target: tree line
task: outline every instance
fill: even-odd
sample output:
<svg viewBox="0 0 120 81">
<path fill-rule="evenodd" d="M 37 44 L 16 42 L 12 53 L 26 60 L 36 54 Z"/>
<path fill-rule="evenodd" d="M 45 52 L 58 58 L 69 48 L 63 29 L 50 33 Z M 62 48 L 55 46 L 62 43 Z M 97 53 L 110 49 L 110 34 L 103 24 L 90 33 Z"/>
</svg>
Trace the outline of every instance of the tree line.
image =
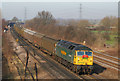
<svg viewBox="0 0 120 81">
<path fill-rule="evenodd" d="M 92 31 L 86 28 L 87 27 L 88 27 L 92 25 L 89 21 L 90 20 L 83 19 L 85 20 L 65 20 L 59 21 L 59 20 L 54 18 L 54 17 L 50 12 L 46 11 L 40 11 L 42 12 L 38 12 L 37 16 L 32 19 L 28 20 L 26 20 L 25 27 L 36 31 L 50 36 L 54 38 L 67 40 L 70 41 L 81 43 L 84 41 L 86 41 L 86 44 L 92 46 L 95 44 L 99 43 L 100 45 L 98 46 L 103 46 L 103 45 L 105 42 L 105 40 L 109 40 L 108 34 L 110 33 L 103 34 L 105 35 L 99 34 L 95 34 L 91 32 Z M 106 28 L 114 27 L 118 27 L 118 18 L 113 16 L 108 16 L 101 19 L 101 20 L 99 24 L 98 25 L 102 28 L 103 26 L 104 30 Z M 16 20 L 15 16 L 13 19 L 14 20 Z"/>
</svg>

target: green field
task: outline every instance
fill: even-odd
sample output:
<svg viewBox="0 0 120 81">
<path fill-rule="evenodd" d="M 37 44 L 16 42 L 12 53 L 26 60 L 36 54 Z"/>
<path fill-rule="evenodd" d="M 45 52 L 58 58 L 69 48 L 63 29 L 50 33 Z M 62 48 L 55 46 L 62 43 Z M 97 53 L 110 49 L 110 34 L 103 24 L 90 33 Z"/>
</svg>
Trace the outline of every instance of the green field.
<svg viewBox="0 0 120 81">
<path fill-rule="evenodd" d="M 113 33 L 110 31 L 92 31 L 90 32 L 99 33 L 107 33 L 105 32 Z"/>
<path fill-rule="evenodd" d="M 110 33 L 109 37 L 110 35 L 110 40 L 106 40 L 106 44 L 110 45 L 114 45 L 117 40 L 118 35 L 117 34 L 116 32 L 108 31 L 90 31 L 97 34 L 98 33 L 99 34 L 103 34 L 107 32 L 108 33 Z"/>
</svg>

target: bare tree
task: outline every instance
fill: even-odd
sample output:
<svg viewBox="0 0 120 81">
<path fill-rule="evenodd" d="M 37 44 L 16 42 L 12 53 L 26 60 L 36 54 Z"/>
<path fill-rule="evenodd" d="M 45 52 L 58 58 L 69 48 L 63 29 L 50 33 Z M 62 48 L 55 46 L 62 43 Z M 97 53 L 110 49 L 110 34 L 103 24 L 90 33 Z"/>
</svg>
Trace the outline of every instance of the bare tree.
<svg viewBox="0 0 120 81">
<path fill-rule="evenodd" d="M 110 27 L 110 19 L 107 15 L 107 17 L 103 18 L 100 23 L 102 25 L 105 27 Z"/>
<path fill-rule="evenodd" d="M 50 12 L 46 11 L 41 11 L 43 12 L 38 12 L 38 14 L 36 18 L 38 18 L 42 25 L 43 23 L 43 25 L 50 24 L 54 24 L 55 22 L 55 20 L 53 16 Z"/>
<path fill-rule="evenodd" d="M 76 36 L 75 33 L 76 35 L 74 27 L 72 26 L 70 26 L 66 28 L 65 34 L 65 38 L 68 40 L 74 39 L 73 38 Z"/>
<path fill-rule="evenodd" d="M 19 20 L 17 17 L 13 17 L 12 21 L 15 22 Z"/>
<path fill-rule="evenodd" d="M 87 20 L 80 20 L 78 23 L 78 27 L 86 27 L 90 25 L 89 21 Z"/>
<path fill-rule="evenodd" d="M 100 22 L 100 24 L 104 26 L 105 27 L 111 28 L 109 27 L 113 26 L 117 27 L 118 25 L 118 18 L 117 18 L 114 16 L 107 16 L 103 18 Z"/>
</svg>

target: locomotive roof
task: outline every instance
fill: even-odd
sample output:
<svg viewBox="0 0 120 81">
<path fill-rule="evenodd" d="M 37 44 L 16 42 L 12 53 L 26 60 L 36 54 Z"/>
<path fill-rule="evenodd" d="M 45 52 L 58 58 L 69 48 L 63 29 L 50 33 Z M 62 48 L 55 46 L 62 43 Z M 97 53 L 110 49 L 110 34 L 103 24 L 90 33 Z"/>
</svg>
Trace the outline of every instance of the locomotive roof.
<svg viewBox="0 0 120 81">
<path fill-rule="evenodd" d="M 92 50 L 90 48 L 84 45 L 80 44 L 78 44 L 71 42 L 63 40 L 60 40 L 58 44 L 61 46 L 62 46 L 68 49 L 72 50 L 76 49 L 74 50 Z"/>
</svg>

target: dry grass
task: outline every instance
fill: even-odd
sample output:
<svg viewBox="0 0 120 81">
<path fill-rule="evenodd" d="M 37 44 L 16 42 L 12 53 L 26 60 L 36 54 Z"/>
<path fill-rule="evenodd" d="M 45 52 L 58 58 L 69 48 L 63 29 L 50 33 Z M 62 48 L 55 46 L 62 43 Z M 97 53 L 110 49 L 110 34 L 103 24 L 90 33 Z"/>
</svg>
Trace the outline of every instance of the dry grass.
<svg viewBox="0 0 120 81">
<path fill-rule="evenodd" d="M 9 58 L 10 56 L 11 58 L 10 54 L 11 52 L 10 47 L 8 43 L 7 35 L 3 33 L 2 43 L 3 41 L 2 46 L 3 46 L 2 51 L 3 56 L 2 59 L 3 57 L 2 66 L 3 70 L 2 68 L 3 75 L 2 73 L 3 77 L 4 78 L 13 78 L 13 75 L 11 71 L 10 72 L 9 61 L 10 61 Z"/>
</svg>

